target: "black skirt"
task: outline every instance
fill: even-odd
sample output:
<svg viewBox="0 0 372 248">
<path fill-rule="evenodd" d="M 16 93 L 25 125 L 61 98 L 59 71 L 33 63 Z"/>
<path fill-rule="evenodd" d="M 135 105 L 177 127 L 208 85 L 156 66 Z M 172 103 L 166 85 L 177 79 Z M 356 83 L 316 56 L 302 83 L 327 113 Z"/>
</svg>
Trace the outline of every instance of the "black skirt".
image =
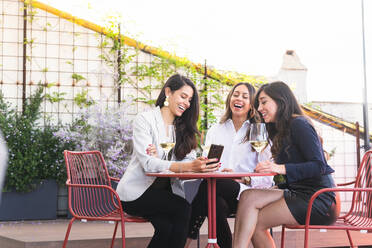
<svg viewBox="0 0 372 248">
<path fill-rule="evenodd" d="M 331 188 L 335 187 L 334 181 L 330 175 L 324 175 L 318 178 L 312 178 L 300 181 L 295 183 L 289 184 L 287 188 L 284 192 L 284 197 L 288 207 L 291 213 L 299 224 L 304 225 L 305 223 L 307 210 L 310 199 L 315 192 L 323 188 Z M 332 224 L 336 220 L 337 216 L 337 212 L 335 196 L 334 192 L 325 192 L 316 198 L 313 204 L 310 220 L 310 224 L 315 225 L 325 225 Z"/>
</svg>

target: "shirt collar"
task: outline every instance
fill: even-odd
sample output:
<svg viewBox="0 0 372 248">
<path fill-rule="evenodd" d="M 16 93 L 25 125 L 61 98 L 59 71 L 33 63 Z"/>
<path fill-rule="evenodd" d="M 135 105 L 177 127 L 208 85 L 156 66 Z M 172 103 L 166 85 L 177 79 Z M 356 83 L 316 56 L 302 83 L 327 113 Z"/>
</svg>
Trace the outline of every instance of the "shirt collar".
<svg viewBox="0 0 372 248">
<path fill-rule="evenodd" d="M 251 123 L 250 122 L 248 118 L 244 123 L 243 121 L 243 125 L 247 125 Z M 231 118 L 229 118 L 226 122 L 226 123 L 230 123 L 233 124 L 233 122 Z"/>
</svg>

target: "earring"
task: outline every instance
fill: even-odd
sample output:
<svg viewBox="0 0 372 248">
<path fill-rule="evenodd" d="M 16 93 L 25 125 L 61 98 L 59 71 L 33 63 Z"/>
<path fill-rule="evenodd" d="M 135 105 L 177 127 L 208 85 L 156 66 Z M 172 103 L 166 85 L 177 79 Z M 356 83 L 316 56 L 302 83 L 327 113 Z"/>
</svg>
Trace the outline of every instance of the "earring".
<svg viewBox="0 0 372 248">
<path fill-rule="evenodd" d="M 169 100 L 168 102 L 169 96 L 166 96 L 164 103 L 164 106 L 168 107 L 169 105 Z"/>
</svg>

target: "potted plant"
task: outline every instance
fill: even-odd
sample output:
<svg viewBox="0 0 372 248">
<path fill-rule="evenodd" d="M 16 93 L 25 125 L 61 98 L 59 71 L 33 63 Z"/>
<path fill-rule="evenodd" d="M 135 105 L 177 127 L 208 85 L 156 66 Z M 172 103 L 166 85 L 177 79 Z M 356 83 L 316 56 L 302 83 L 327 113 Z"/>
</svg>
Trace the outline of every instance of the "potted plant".
<svg viewBox="0 0 372 248">
<path fill-rule="evenodd" d="M 23 113 L 19 112 L 4 100 L 2 93 L 0 93 L 0 127 L 2 131 L 8 147 L 8 165 L 0 208 L 0 220 L 52 219 L 56 219 L 57 207 L 57 183 L 65 183 L 66 175 L 63 157 L 63 150 L 73 147 L 73 143 L 63 141 L 53 134 L 59 129 L 46 122 L 44 127 L 40 126 L 41 115 L 40 110 L 40 106 L 43 101 L 43 86 L 39 86 L 36 92 L 26 101 Z"/>
</svg>

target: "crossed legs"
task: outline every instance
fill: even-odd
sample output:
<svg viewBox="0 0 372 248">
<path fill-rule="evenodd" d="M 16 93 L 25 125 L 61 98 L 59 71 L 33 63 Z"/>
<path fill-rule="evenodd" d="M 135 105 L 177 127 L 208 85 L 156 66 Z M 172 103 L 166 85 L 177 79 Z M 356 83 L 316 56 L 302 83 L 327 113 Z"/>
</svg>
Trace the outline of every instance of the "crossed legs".
<svg viewBox="0 0 372 248">
<path fill-rule="evenodd" d="M 297 222 L 290 212 L 284 199 L 282 190 L 274 189 L 251 189 L 243 192 L 240 198 L 235 223 L 233 246 L 235 248 L 247 248 L 251 240 L 255 248 L 266 247 L 275 247 L 274 241 L 268 232 L 268 228 L 284 224 L 298 224 Z"/>
</svg>

